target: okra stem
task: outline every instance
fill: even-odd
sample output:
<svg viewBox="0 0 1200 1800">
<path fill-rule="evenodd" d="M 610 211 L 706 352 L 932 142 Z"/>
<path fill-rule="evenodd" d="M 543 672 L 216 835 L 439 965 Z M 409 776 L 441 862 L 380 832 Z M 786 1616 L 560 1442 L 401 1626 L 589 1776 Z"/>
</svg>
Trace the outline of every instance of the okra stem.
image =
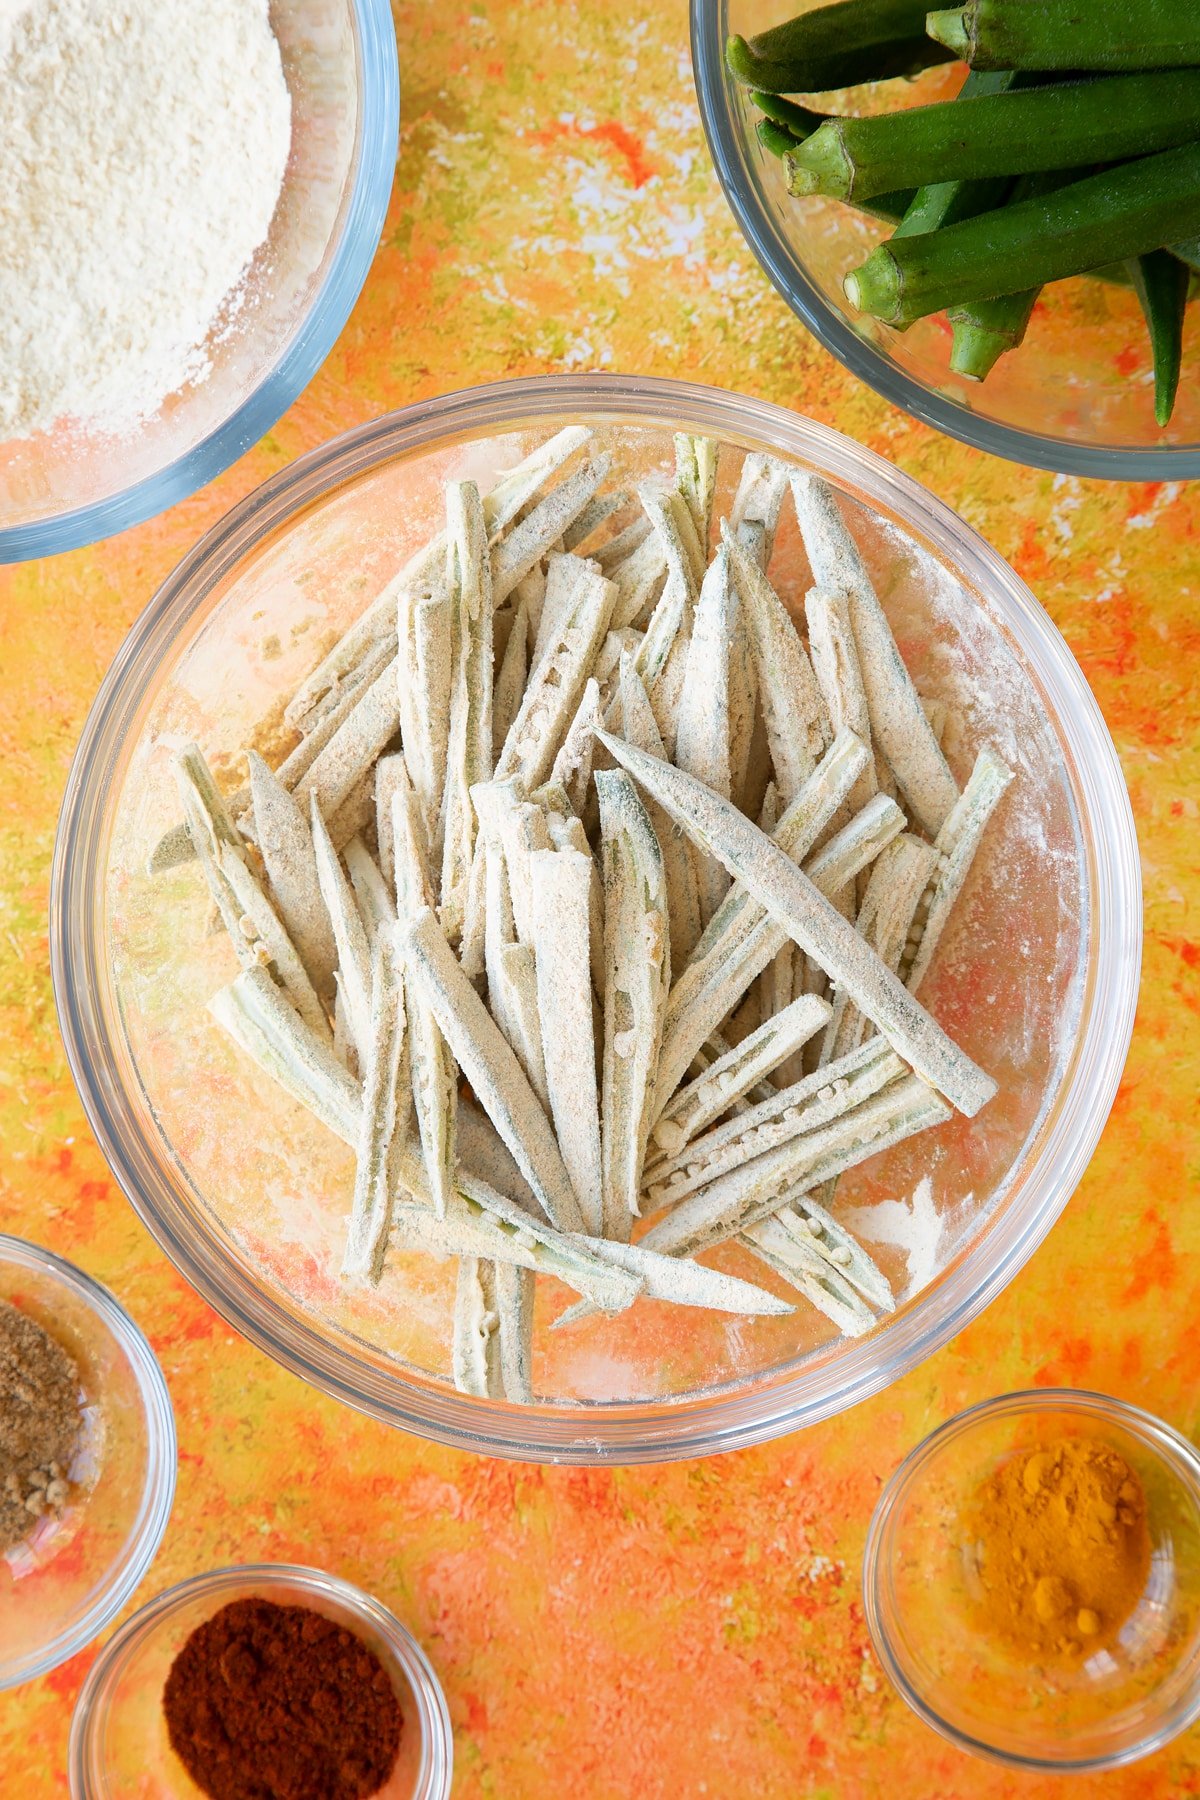
<svg viewBox="0 0 1200 1800">
<path fill-rule="evenodd" d="M 967 0 L 967 4 L 928 13 L 926 27 L 932 38 L 978 69 L 1063 70 L 1130 70 L 1200 65 L 1200 15 L 1187 0 L 1107 0 L 1082 6 L 1079 0 Z"/>
<path fill-rule="evenodd" d="M 1115 167 L 1057 190 L 962 222 L 939 232 L 890 242 L 878 248 L 861 267 L 847 275 L 844 287 L 852 305 L 888 322 L 904 324 L 936 311 L 1043 284 L 1158 248 L 1166 239 L 1200 231 L 1200 142 Z"/>
<path fill-rule="evenodd" d="M 1155 417 L 1160 428 L 1168 425 L 1173 410 L 1180 377 L 1184 320 L 1191 275 L 1186 266 L 1168 251 L 1159 249 L 1143 254 L 1130 263 L 1130 273 L 1146 321 L 1151 343 L 1155 388 Z"/>
<path fill-rule="evenodd" d="M 1200 69 L 1113 76 L 1092 81 L 1035 87 L 1026 91 L 984 95 L 870 117 L 831 118 L 785 158 L 790 191 L 798 195 L 820 193 L 860 202 L 903 185 L 1008 176 L 1119 161 L 1188 144 L 1200 130 Z"/>
<path fill-rule="evenodd" d="M 913 199 L 913 189 L 907 189 L 892 193 L 880 194 L 857 206 L 859 211 L 898 227 L 910 209 Z M 777 157 L 782 158 L 797 145 L 798 140 L 783 126 L 765 117 L 756 123 L 756 134 L 763 147 Z"/>
<path fill-rule="evenodd" d="M 748 40 L 736 34 L 728 40 L 726 56 L 730 73 L 748 86 L 771 93 L 818 92 L 908 74 L 950 58 L 953 53 L 926 35 L 926 11 L 923 0 L 844 0 L 797 16 Z"/>
</svg>

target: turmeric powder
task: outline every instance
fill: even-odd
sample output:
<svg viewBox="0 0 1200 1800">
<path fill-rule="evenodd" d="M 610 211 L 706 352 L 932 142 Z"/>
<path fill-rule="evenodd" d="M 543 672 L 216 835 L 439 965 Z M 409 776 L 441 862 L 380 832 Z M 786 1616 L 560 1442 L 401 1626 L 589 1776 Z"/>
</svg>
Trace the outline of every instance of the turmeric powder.
<svg viewBox="0 0 1200 1800">
<path fill-rule="evenodd" d="M 1151 1559 L 1145 1495 L 1139 1478 L 1115 1449 L 1103 1441 L 1082 1437 L 1064 1439 L 1008 1459 L 983 1484 L 965 1520 L 977 1571 L 973 1603 L 981 1629 L 1030 1662 L 1073 1662 L 1113 1641 L 1143 1593 Z"/>
</svg>

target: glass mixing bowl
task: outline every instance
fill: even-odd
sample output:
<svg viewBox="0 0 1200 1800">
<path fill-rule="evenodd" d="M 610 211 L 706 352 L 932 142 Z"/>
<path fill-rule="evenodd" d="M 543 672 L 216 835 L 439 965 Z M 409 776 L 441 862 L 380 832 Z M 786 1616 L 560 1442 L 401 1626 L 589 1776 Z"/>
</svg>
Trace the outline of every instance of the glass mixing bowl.
<svg viewBox="0 0 1200 1800">
<path fill-rule="evenodd" d="M 292 149 L 271 231 L 248 273 L 237 316 L 210 337 L 208 378 L 176 393 L 135 432 L 115 438 L 65 429 L 0 443 L 0 563 L 59 553 L 119 532 L 166 509 L 216 477 L 275 424 L 319 369 L 341 331 L 365 280 L 381 233 L 393 180 L 399 121 L 399 83 L 395 35 L 388 0 L 272 0 L 271 16 L 292 98 Z"/>
<path fill-rule="evenodd" d="M 176 1437 L 169 1393 L 155 1357 L 140 1331 L 107 1290 L 49 1250 L 0 1234 L 0 1297 L 34 1318 L 72 1355 L 80 1374 L 83 1429 L 70 1476 L 75 1486 L 62 1516 L 42 1518 L 29 1537 L 0 1557 L 0 1690 L 45 1674 L 89 1644 L 130 1599 L 158 1550 L 171 1509 L 176 1479 Z"/>
<path fill-rule="evenodd" d="M 226 1317 L 295 1371 L 368 1412 L 447 1442 L 541 1460 L 654 1460 L 740 1446 L 821 1418 L 877 1390 L 949 1337 L 1003 1286 L 1050 1227 L 1084 1170 L 1112 1100 L 1131 1030 L 1140 950 L 1139 868 L 1128 798 L 1098 707 L 1066 646 L 1028 590 L 977 534 L 913 482 L 836 433 L 766 404 L 678 382 L 581 375 L 511 382 L 424 403 L 342 437 L 284 472 L 227 515 L 168 580 L 120 650 L 86 724 L 61 813 L 53 882 L 52 957 L 61 1025 L 85 1106 L 119 1182 L 172 1259 Z M 585 421 L 615 454 L 622 484 L 672 466 L 672 430 L 698 430 L 724 442 L 716 506 L 728 509 L 743 450 L 766 450 L 823 472 L 842 495 L 916 677 L 962 724 L 951 758 L 960 777 L 986 741 L 1018 770 L 921 997 L 1000 1083 L 1000 1094 L 976 1121 L 954 1120 L 855 1171 L 838 1190 L 849 1208 L 926 1193 L 943 1231 L 932 1280 L 866 1338 L 842 1342 L 815 1312 L 753 1321 L 641 1301 L 628 1314 L 551 1332 L 562 1294 L 539 1282 L 534 1407 L 458 1395 L 448 1381 L 453 1265 L 396 1253 L 383 1287 L 349 1294 L 337 1279 L 352 1158 L 320 1125 L 257 1077 L 212 1023 L 205 1002 L 235 968 L 229 943 L 206 933 L 208 899 L 195 864 L 151 879 L 146 857 L 179 812 L 170 755 L 191 738 L 225 758 L 316 661 L 328 630 L 355 618 L 405 558 L 439 526 L 446 477 L 488 477 L 568 421 Z M 789 504 L 771 569 L 792 599 L 804 591 L 806 566 Z M 897 1249 L 878 1249 L 900 1293 L 912 1271 Z M 726 1266 L 761 1278 L 762 1268 L 723 1248 Z"/>
<path fill-rule="evenodd" d="M 957 376 L 949 368 L 949 328 L 942 318 L 925 319 L 902 334 L 852 309 L 843 294 L 842 277 L 889 234 L 889 228 L 834 199 L 789 197 L 780 161 L 762 147 L 755 136 L 756 107 L 724 68 L 725 43 L 732 32 L 748 38 L 823 0 L 691 0 L 691 44 L 696 87 L 708 146 L 726 197 L 751 248 L 779 292 L 826 350 L 891 402 L 940 431 L 1013 461 L 1067 473 L 1127 480 L 1186 479 L 1200 475 L 1200 302 L 1190 309 L 1178 403 L 1168 429 L 1155 426 L 1148 336 L 1136 297 L 1129 289 L 1084 279 L 1057 284 L 1042 296 L 1023 347 L 1004 357 L 983 384 Z M 951 72 L 943 66 L 911 83 L 889 82 L 878 91 L 856 90 L 864 112 L 949 96 Z"/>
<path fill-rule="evenodd" d="M 1095 1393 L 1047 1389 L 995 1398 L 957 1415 L 918 1445 L 887 1483 L 873 1516 L 864 1557 L 864 1596 L 871 1637 L 888 1674 L 919 1716 L 956 1744 L 1018 1768 L 1081 1771 L 1115 1767 L 1158 1750 L 1200 1716 L 1200 1460 L 1193 1446 L 1161 1421 L 1125 1403 Z M 1145 1591 L 1115 1640 L 1074 1667 L 1037 1672 L 1016 1664 L 977 1630 L 970 1608 L 970 1557 L 960 1518 L 990 1473 L 1010 1456 L 1074 1436 L 1098 1437 L 1112 1446 L 1139 1477 L 1145 1490 L 1151 1555 Z"/>
<path fill-rule="evenodd" d="M 162 1709 L 163 1688 L 173 1660 L 192 1631 L 229 1602 L 252 1598 L 307 1607 L 334 1620 L 367 1644 L 383 1664 L 392 1680 L 404 1718 L 398 1761 L 376 1800 L 447 1800 L 451 1785 L 453 1746 L 449 1714 L 441 1686 L 424 1652 L 394 1615 L 375 1599 L 335 1576 L 300 1566 L 262 1564 L 226 1568 L 191 1578 L 162 1593 L 134 1614 L 104 1647 L 90 1671 L 74 1708 L 68 1754 L 71 1800 L 185 1800 L 199 1792 L 170 1747 Z"/>
</svg>

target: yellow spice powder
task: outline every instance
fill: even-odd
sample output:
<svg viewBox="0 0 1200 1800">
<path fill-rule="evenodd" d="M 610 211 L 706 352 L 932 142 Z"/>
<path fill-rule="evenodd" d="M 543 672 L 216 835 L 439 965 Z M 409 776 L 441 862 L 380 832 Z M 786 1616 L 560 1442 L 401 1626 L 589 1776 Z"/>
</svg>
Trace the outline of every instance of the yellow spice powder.
<svg viewBox="0 0 1200 1800">
<path fill-rule="evenodd" d="M 974 1603 L 980 1628 L 1029 1661 L 1072 1662 L 1112 1641 L 1135 1607 L 1146 1583 L 1150 1557 L 1145 1495 L 1139 1478 L 1113 1446 L 1093 1438 L 1068 1438 L 1008 1459 L 982 1485 L 964 1520 L 977 1560 L 979 1590 Z"/>
</svg>

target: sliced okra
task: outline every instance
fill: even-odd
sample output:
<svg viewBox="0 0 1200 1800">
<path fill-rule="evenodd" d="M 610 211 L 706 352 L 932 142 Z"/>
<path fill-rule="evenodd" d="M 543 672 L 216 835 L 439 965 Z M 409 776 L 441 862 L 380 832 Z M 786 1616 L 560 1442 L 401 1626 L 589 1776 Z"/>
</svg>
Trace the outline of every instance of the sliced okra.
<svg viewBox="0 0 1200 1800">
<path fill-rule="evenodd" d="M 561 622 L 549 637 L 542 656 L 532 669 L 522 700 L 496 765 L 496 779 L 516 778 L 526 794 L 546 781 L 578 707 L 595 660 L 607 633 L 614 591 L 611 583 L 582 564 L 585 573 L 576 579 Z"/>
<path fill-rule="evenodd" d="M 754 650 L 759 698 L 764 715 L 776 783 L 785 802 L 790 802 L 807 781 L 834 735 L 821 691 L 792 619 L 752 556 L 743 549 L 735 532 L 727 529 L 723 536 L 728 549 L 732 577 L 746 611 L 748 628 Z"/>
<path fill-rule="evenodd" d="M 549 1122 L 512 1049 L 458 963 L 430 909 L 423 909 L 399 929 L 406 974 L 414 979 L 478 1099 L 499 1132 L 551 1222 L 563 1230 L 577 1230 L 583 1219 Z"/>
<path fill-rule="evenodd" d="M 297 728 L 344 672 L 357 666 L 378 640 L 394 637 L 396 597 L 403 586 L 417 587 L 436 577 L 445 557 L 445 535 L 440 532 L 415 554 L 302 683 L 284 715 Z M 590 438 L 591 432 L 583 426 L 568 426 L 496 479 L 482 502 L 491 544 L 552 475 L 556 473 Z"/>
<path fill-rule="evenodd" d="M 518 603 L 516 613 L 496 678 L 493 694 L 492 730 L 493 760 L 497 759 L 519 708 L 529 672 L 528 636 L 529 632 L 529 602 L 522 598 Z"/>
<path fill-rule="evenodd" d="M 629 777 L 618 771 L 601 771 L 595 778 L 599 795 L 603 867 L 605 975 L 601 1095 L 604 1236 L 628 1241 L 632 1218 L 639 1210 L 640 1177 L 652 1119 L 656 1072 L 671 971 L 665 876 L 659 845 L 648 816 Z"/>
<path fill-rule="evenodd" d="M 962 795 L 950 812 L 936 838 L 937 865 L 919 905 L 901 963 L 901 973 L 910 991 L 915 992 L 928 968 L 951 911 L 963 887 L 985 828 L 1013 775 L 994 753 L 985 748 L 979 755 Z"/>
<path fill-rule="evenodd" d="M 332 1046 L 307 1027 L 265 971 L 259 968 L 241 972 L 231 984 L 219 990 L 208 1003 L 208 1010 L 229 1035 L 256 1064 L 345 1143 L 356 1149 L 361 1121 L 360 1085 L 338 1059 Z"/>
<path fill-rule="evenodd" d="M 738 603 L 732 583 L 727 549 L 721 546 L 706 572 L 697 602 L 677 717 L 675 756 L 677 765 L 728 799 L 732 792 L 730 689 L 730 646 Z M 703 920 L 708 922 L 730 884 L 724 869 L 710 857 L 696 858 Z"/>
<path fill-rule="evenodd" d="M 629 548 L 619 561 L 601 551 L 595 557 L 614 584 L 615 592 L 612 620 L 614 628 L 645 627 L 651 618 L 662 594 L 667 574 L 667 565 L 661 542 L 649 517 L 644 514 L 634 531 L 632 527 L 605 549 L 614 550 L 619 543 Z"/>
<path fill-rule="evenodd" d="M 600 1236 L 603 1226 L 601 1143 L 590 973 L 591 895 L 595 871 L 591 856 L 570 848 L 535 853 L 531 858 L 534 939 L 538 1003 L 551 1115 L 587 1232 Z"/>
<path fill-rule="evenodd" d="M 501 986 L 505 997 L 497 1009 L 509 1023 L 505 1033 L 530 1084 L 544 1110 L 551 1111 L 539 1007 L 535 952 L 530 945 L 513 942 L 501 947 L 497 960 L 499 969 L 496 986 Z M 493 994 L 493 980 L 489 972 L 489 999 Z"/>
<path fill-rule="evenodd" d="M 455 597 L 441 565 L 427 584 L 418 588 L 402 587 L 397 598 L 398 657 L 397 672 L 401 736 L 409 777 L 419 798 L 425 838 L 436 867 L 441 868 L 441 808 L 446 785 L 450 719 L 454 689 L 454 623 Z"/>
<path fill-rule="evenodd" d="M 806 1194 L 780 1210 L 774 1217 L 793 1238 L 812 1248 L 879 1312 L 895 1311 L 895 1300 L 888 1278 L 849 1230 L 819 1205 L 813 1194 Z"/>
<path fill-rule="evenodd" d="M 393 809 L 394 796 L 401 786 L 410 786 L 406 760 L 402 751 L 381 757 L 375 768 L 375 805 L 374 822 L 378 852 L 378 866 L 393 895 L 396 889 Z"/>
<path fill-rule="evenodd" d="M 827 593 L 846 593 L 875 747 L 886 760 L 919 826 L 932 837 L 938 832 L 958 798 L 958 790 L 932 730 L 859 551 L 843 519 L 830 486 L 812 473 L 797 471 L 790 477 L 794 502 L 815 585 Z"/>
<path fill-rule="evenodd" d="M 508 1263 L 497 1263 L 493 1265 L 498 1324 L 497 1329 L 501 1383 L 504 1397 L 512 1404 L 533 1404 L 532 1371 L 535 1277 L 533 1272 Z"/>
<path fill-rule="evenodd" d="M 579 550 L 607 521 L 630 505 L 630 494 L 623 489 L 605 494 L 597 494 L 563 535 L 562 548 L 568 552 Z"/>
<path fill-rule="evenodd" d="M 728 802 L 682 772 L 632 748 L 605 731 L 599 735 L 615 759 L 682 825 L 699 847 L 718 857 L 803 951 L 818 961 L 838 988 L 844 990 L 911 1067 L 967 1116 L 973 1116 L 994 1094 L 997 1086 L 945 1033 L 787 855 Z"/>
<path fill-rule="evenodd" d="M 593 676 L 588 679 L 571 723 L 556 754 L 549 780 L 562 790 L 572 810 L 581 815 L 586 805 L 593 764 L 596 728 L 602 723 L 599 681 Z"/>
<path fill-rule="evenodd" d="M 819 1131 L 789 1141 L 688 1195 L 651 1226 L 642 1244 L 663 1254 L 696 1255 L 774 1213 L 801 1191 L 818 1187 L 826 1180 L 950 1116 L 948 1108 L 920 1077 L 910 1076 L 890 1086 Z"/>
<path fill-rule="evenodd" d="M 339 990 L 345 1005 L 350 1034 L 360 1069 L 365 1068 L 370 1039 L 371 953 L 368 937 L 353 893 L 314 796 L 311 802 L 311 829 L 319 886 L 328 914 L 337 950 Z"/>
<path fill-rule="evenodd" d="M 250 787 L 254 809 L 254 834 L 279 913 L 319 995 L 333 995 L 333 971 L 336 961 L 336 948 L 317 878 L 317 858 L 313 852 L 313 834 L 304 811 L 255 751 L 249 751 Z"/>
<path fill-rule="evenodd" d="M 356 673 L 356 681 L 344 689 L 337 701 L 282 760 L 274 772 L 278 783 L 291 793 L 317 756 L 337 731 L 367 686 L 393 658 L 396 647 L 385 642 L 376 644 Z M 196 854 L 186 820 L 167 831 L 153 849 L 147 863 L 147 872 L 153 875 L 187 862 Z M 252 788 L 247 784 L 225 797 L 225 804 L 231 819 L 241 820 L 252 804 Z"/>
<path fill-rule="evenodd" d="M 374 947 L 382 934 L 390 933 L 397 920 L 396 907 L 390 890 L 379 867 L 361 837 L 354 837 L 345 848 L 343 856 L 370 945 Z"/>
<path fill-rule="evenodd" d="M 792 1237 L 775 1218 L 768 1218 L 750 1226 L 739 1235 L 739 1243 L 778 1276 L 801 1293 L 847 1337 L 857 1337 L 870 1330 L 876 1322 L 876 1316 L 838 1271 Z"/>
<path fill-rule="evenodd" d="M 491 572 L 494 603 L 499 606 L 528 572 L 549 553 L 590 503 L 611 465 L 611 457 L 603 454 L 586 463 L 556 486 L 523 517 L 493 547 L 491 553 Z"/>
<path fill-rule="evenodd" d="M 676 1157 L 711 1124 L 812 1037 L 831 1014 L 827 1002 L 813 995 L 796 999 L 743 1040 L 709 1063 L 700 1075 L 677 1090 L 654 1125 L 652 1135 L 660 1160 Z"/>
<path fill-rule="evenodd" d="M 898 970 L 919 904 L 937 864 L 937 850 L 907 832 L 896 837 L 875 861 L 858 911 L 857 930 L 891 972 Z M 834 1015 L 827 1030 L 828 1060 L 855 1048 L 869 1029 L 865 1017 L 851 999 L 838 994 Z"/>
<path fill-rule="evenodd" d="M 332 828 L 333 817 L 365 778 L 371 779 L 375 762 L 401 724 L 397 680 L 397 663 L 394 658 L 369 685 L 295 787 L 296 799 L 307 807 L 315 800 Z"/>
<path fill-rule="evenodd" d="M 452 1326 L 452 1371 L 455 1387 L 461 1392 L 483 1398 L 504 1398 L 504 1386 L 500 1363 L 499 1321 L 496 1266 L 488 1260 L 464 1254 L 459 1258 Z"/>
<path fill-rule="evenodd" d="M 675 433 L 674 438 L 676 486 L 691 514 L 701 555 L 701 566 L 696 579 L 701 580 L 711 524 L 719 457 L 719 447 L 715 440 L 689 433 Z"/>
<path fill-rule="evenodd" d="M 368 1276 L 378 1280 L 385 1250 L 391 1202 L 389 1167 L 395 1135 L 405 1133 L 410 1105 L 408 1073 L 403 1054 L 406 1027 L 402 978 L 396 959 L 392 932 L 388 929 L 377 938 L 372 959 L 371 1034 L 363 1069 L 355 1184 L 342 1267 L 343 1276 Z"/>
<path fill-rule="evenodd" d="M 610 539 L 596 548 L 592 554 L 609 577 L 617 581 L 617 569 L 642 545 L 651 537 L 654 528 L 643 512 Z M 665 571 L 660 560 L 660 575 Z"/>
<path fill-rule="evenodd" d="M 764 573 L 770 564 L 778 522 L 789 481 L 789 471 L 784 465 L 760 453 L 750 453 L 745 457 L 730 515 L 729 526 L 746 552 Z"/>
<path fill-rule="evenodd" d="M 580 586 L 602 576 L 600 564 L 568 553 L 552 552 L 545 561 L 546 581 L 541 615 L 534 636 L 530 662 L 531 670 L 536 668 L 545 653 L 550 638 L 556 633 L 560 633 L 577 606 Z"/>
<path fill-rule="evenodd" d="M 907 1074 L 906 1067 L 881 1037 L 874 1040 L 766 1099 L 740 1115 L 699 1135 L 648 1173 L 647 1199 L 650 1209 L 673 1203 L 792 1141 L 819 1132 Z"/>
<path fill-rule="evenodd" d="M 751 983 L 781 947 L 787 935 L 742 883 L 734 882 L 676 980 L 669 996 L 656 1095 L 656 1116 L 661 1113 L 700 1046 L 734 1008 Z M 865 747 L 849 732 L 836 738 L 807 784 L 781 818 L 770 840 L 788 856 L 803 858 L 836 811 L 868 757 Z"/>
<path fill-rule="evenodd" d="M 704 559 L 689 509 L 680 492 L 644 483 L 638 493 L 657 533 L 667 563 L 667 580 L 651 617 L 637 659 L 638 672 L 642 676 L 668 756 L 674 756 L 679 707 L 684 686 L 699 585 L 704 573 Z"/>
<path fill-rule="evenodd" d="M 834 728 L 848 727 L 871 747 L 870 716 L 851 621 L 849 597 L 844 593 L 831 593 L 816 587 L 807 594 L 805 604 L 811 662 Z M 870 800 L 878 789 L 874 758 L 850 794 L 848 803 L 856 812 Z"/>
<path fill-rule="evenodd" d="M 351 839 L 369 829 L 373 822 L 374 808 L 374 768 L 368 768 L 334 814 L 326 819 L 330 840 L 340 853 Z"/>
<path fill-rule="evenodd" d="M 444 1216 L 453 1194 L 456 1166 L 457 1070 L 452 1054 L 427 1003 L 414 984 L 406 994 L 409 1025 L 411 1080 L 415 1117 L 430 1188 L 431 1202 L 439 1216 Z M 425 860 L 418 803 L 401 758 L 393 776 L 392 806 L 395 884 L 399 920 L 406 921 L 431 902 L 431 885 Z"/>
<path fill-rule="evenodd" d="M 418 1249 L 434 1255 L 474 1255 L 557 1277 L 603 1312 L 614 1313 L 625 1310 L 642 1291 L 642 1280 L 603 1261 L 579 1234 L 566 1234 L 524 1214 L 518 1206 L 477 1177 L 461 1170 L 454 1207 L 440 1220 L 422 1200 L 424 1188 L 421 1166 L 410 1157 L 403 1163 L 403 1182 L 417 1198 L 413 1205 L 399 1200 L 393 1207 L 391 1241 L 396 1247 Z"/>
<path fill-rule="evenodd" d="M 251 966 L 254 957 L 239 929 L 240 913 L 229 885 L 220 868 L 220 850 L 226 844 L 241 853 L 244 849 L 244 841 L 228 810 L 199 746 L 192 744 L 175 754 L 172 764 L 194 853 L 199 858 L 214 902 L 244 966 Z"/>
<path fill-rule="evenodd" d="M 704 929 L 697 864 L 690 842 L 662 809 L 650 801 L 647 806 L 663 858 L 670 926 L 672 965 L 682 967 L 691 955 Z M 665 759 L 665 750 L 645 688 L 631 655 L 622 656 L 617 695 L 617 724 L 623 738 L 653 756 Z"/>
<path fill-rule="evenodd" d="M 745 1316 L 783 1316 L 793 1311 L 791 1304 L 754 1284 L 683 1257 L 671 1257 L 646 1249 L 643 1244 L 626 1244 L 609 1239 L 581 1238 L 581 1242 L 599 1258 L 641 1279 L 644 1297 L 684 1307 L 695 1307 Z M 578 1305 L 556 1319 L 553 1328 L 558 1328 L 595 1310 Z"/>
<path fill-rule="evenodd" d="M 447 486 L 447 577 L 453 601 L 452 622 L 453 688 L 442 817 L 443 850 L 440 899 L 440 918 L 450 944 L 458 945 L 462 938 L 475 843 L 476 817 L 470 790 L 475 783 L 489 780 L 492 772 L 492 642 L 493 592 L 482 503 L 475 483 L 463 482 Z"/>
<path fill-rule="evenodd" d="M 239 909 L 239 940 L 247 945 L 253 957 L 267 965 L 305 1023 L 320 1036 L 331 1041 L 327 1015 L 293 942 L 246 860 L 244 853 L 223 842 L 220 847 L 219 867 Z"/>
</svg>

